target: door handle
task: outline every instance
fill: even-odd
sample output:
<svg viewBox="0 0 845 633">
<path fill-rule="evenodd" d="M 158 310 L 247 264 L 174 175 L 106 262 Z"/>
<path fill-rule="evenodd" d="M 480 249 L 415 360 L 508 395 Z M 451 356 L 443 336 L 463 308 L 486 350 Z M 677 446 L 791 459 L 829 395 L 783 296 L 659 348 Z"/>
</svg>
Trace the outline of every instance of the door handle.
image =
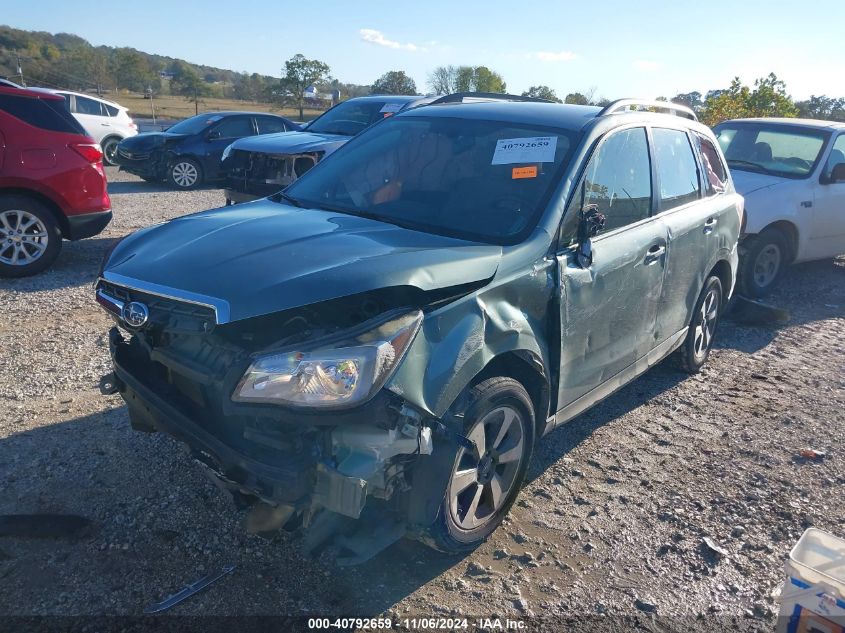
<svg viewBox="0 0 845 633">
<path fill-rule="evenodd" d="M 653 245 L 647 252 L 644 261 L 647 266 L 655 262 L 661 258 L 665 252 L 665 246 L 661 245 Z"/>
<path fill-rule="evenodd" d="M 708 234 L 712 233 L 718 221 L 717 218 L 709 218 L 704 225 L 704 234 Z"/>
</svg>

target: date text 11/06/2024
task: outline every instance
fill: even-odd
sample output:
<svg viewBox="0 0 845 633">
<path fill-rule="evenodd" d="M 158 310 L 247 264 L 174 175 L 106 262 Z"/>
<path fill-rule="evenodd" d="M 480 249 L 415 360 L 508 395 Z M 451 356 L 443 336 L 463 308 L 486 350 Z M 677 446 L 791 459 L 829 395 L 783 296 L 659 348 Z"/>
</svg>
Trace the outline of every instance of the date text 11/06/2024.
<svg viewBox="0 0 845 633">
<path fill-rule="evenodd" d="M 526 630 L 526 623 L 521 620 L 505 618 L 449 618 L 422 617 L 418 618 L 404 618 L 394 621 L 390 618 L 308 618 L 308 628 L 312 630 L 325 630 L 354 628 L 360 630 L 387 630 L 399 627 L 410 630 L 468 630 L 471 626 L 473 630 Z"/>
</svg>

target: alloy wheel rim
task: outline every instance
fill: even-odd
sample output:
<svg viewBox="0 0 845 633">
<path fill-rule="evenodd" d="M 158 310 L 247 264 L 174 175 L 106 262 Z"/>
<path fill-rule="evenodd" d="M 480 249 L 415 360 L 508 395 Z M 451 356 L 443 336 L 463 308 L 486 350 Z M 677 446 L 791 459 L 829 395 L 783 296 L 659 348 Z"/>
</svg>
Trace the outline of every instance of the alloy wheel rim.
<svg viewBox="0 0 845 633">
<path fill-rule="evenodd" d="M 711 288 L 705 297 L 700 309 L 698 322 L 695 329 L 694 352 L 697 358 L 702 358 L 711 347 L 719 310 L 719 297 L 716 288 Z"/>
<path fill-rule="evenodd" d="M 454 523 L 463 530 L 472 530 L 489 522 L 504 505 L 513 487 L 524 457 L 525 439 L 525 422 L 521 414 L 511 406 L 501 406 L 489 412 L 474 425 L 467 437 L 475 443 L 476 450 L 461 448 L 456 460 L 448 488 L 450 510 Z"/>
<path fill-rule="evenodd" d="M 198 174 L 196 167 L 192 164 L 187 162 L 182 162 L 175 164 L 172 171 L 173 179 L 179 187 L 191 187 L 197 182 Z"/>
<path fill-rule="evenodd" d="M 106 159 L 108 163 L 114 163 L 114 160 L 117 153 L 117 149 L 118 143 L 114 141 L 111 141 L 106 143 L 105 147 L 103 148 L 103 152 Z"/>
<path fill-rule="evenodd" d="M 47 249 L 49 238 L 46 227 L 40 219 L 33 214 L 23 210 L 5 210 L 0 213 L 0 262 L 13 266 L 25 266 L 31 264 L 40 258 Z"/>
<path fill-rule="evenodd" d="M 780 248 L 774 244 L 768 244 L 759 252 L 754 262 L 753 275 L 755 283 L 760 287 L 765 287 L 772 283 L 778 274 L 782 258 Z"/>
</svg>

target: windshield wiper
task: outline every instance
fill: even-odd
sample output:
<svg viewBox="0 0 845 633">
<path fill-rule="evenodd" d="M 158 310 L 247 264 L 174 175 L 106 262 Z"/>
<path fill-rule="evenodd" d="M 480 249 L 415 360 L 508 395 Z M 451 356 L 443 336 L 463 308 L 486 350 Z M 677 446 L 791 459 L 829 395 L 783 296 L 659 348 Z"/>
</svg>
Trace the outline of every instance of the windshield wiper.
<svg viewBox="0 0 845 633">
<path fill-rule="evenodd" d="M 335 206 L 327 204 L 322 203 L 311 203 L 312 207 L 317 209 L 336 212 L 348 215 L 374 220 L 412 230 L 421 230 L 413 224 L 388 216 L 357 209 L 352 209 L 339 206 Z"/>
<path fill-rule="evenodd" d="M 283 191 L 281 191 L 276 194 L 279 198 L 284 200 L 294 206 L 299 208 L 303 208 L 303 204 L 297 199 L 287 194 Z"/>
<path fill-rule="evenodd" d="M 740 159 L 728 159 L 727 162 L 729 167 L 735 165 L 739 167 L 742 166 L 751 168 L 767 174 L 773 174 L 770 170 L 762 165 L 754 162 Z"/>
</svg>

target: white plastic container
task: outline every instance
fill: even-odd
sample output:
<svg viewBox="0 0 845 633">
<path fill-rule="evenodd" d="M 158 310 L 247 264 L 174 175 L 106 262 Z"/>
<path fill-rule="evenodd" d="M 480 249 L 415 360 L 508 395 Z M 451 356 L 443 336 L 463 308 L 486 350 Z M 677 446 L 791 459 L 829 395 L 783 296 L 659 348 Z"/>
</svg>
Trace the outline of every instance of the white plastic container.
<svg viewBox="0 0 845 633">
<path fill-rule="evenodd" d="M 826 633 L 845 633 L 845 541 L 819 529 L 811 528 L 806 530 L 791 551 L 785 566 L 788 577 L 781 595 L 781 609 L 776 630 L 780 633 L 803 633 L 809 631 L 818 631 Z"/>
<path fill-rule="evenodd" d="M 845 598 L 845 541 L 819 529 L 809 528 L 803 534 L 790 553 L 787 565 L 787 572 L 791 578 L 795 578 L 803 581 L 808 585 L 823 583 L 835 590 L 840 598 Z"/>
</svg>

